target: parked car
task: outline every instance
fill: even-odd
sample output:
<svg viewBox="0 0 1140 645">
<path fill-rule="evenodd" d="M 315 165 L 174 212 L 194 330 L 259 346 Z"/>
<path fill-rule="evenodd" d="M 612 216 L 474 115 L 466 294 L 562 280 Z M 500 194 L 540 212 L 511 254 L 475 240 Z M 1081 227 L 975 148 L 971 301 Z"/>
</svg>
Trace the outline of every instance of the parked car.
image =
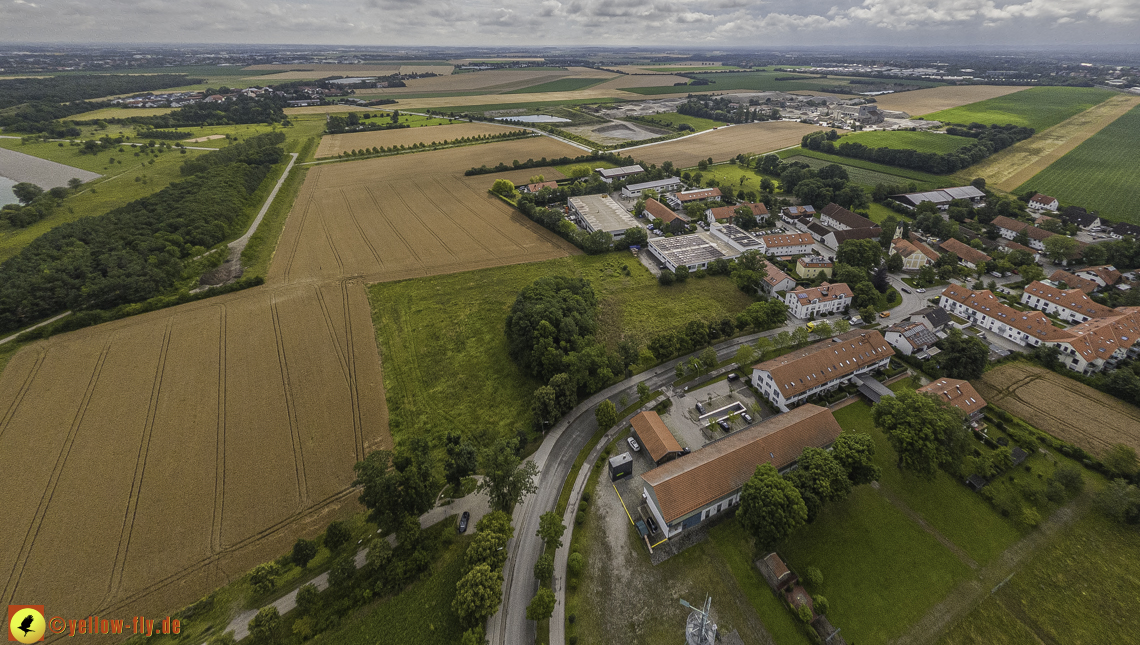
<svg viewBox="0 0 1140 645">
<path fill-rule="evenodd" d="M 1001 273 L 996 271 L 992 271 L 991 273 L 990 271 L 990 275 L 996 278 L 1001 278 L 1003 277 Z"/>
<path fill-rule="evenodd" d="M 728 422 L 722 419 L 717 421 L 717 423 L 724 431 L 728 432 L 730 429 Z"/>
<path fill-rule="evenodd" d="M 753 421 L 752 417 L 746 412 L 742 412 L 741 415 L 745 422 L 751 424 Z"/>
<path fill-rule="evenodd" d="M 468 527 L 470 516 L 470 512 L 464 511 L 461 516 L 459 523 L 458 530 L 459 533 L 465 533 Z"/>
<path fill-rule="evenodd" d="M 652 516 L 648 516 L 646 519 L 647 524 L 651 534 L 656 534 L 659 530 L 659 526 L 655 520 Z"/>
<path fill-rule="evenodd" d="M 886 318 L 890 317 L 890 312 L 888 311 L 884 311 L 879 314 L 880 319 L 881 318 Z"/>
<path fill-rule="evenodd" d="M 699 414 L 704 414 L 704 411 L 705 413 L 704 406 L 699 402 L 697 402 L 695 407 Z"/>
<path fill-rule="evenodd" d="M 910 294 L 912 293 L 909 288 L 904 287 L 902 287 L 900 288 L 903 293 Z"/>
<path fill-rule="evenodd" d="M 727 377 L 728 382 L 729 381 L 733 381 L 737 379 L 738 378 L 738 374 L 734 373 L 729 373 Z"/>
<path fill-rule="evenodd" d="M 918 288 L 917 287 L 916 292 L 921 294 L 926 292 L 926 289 L 924 288 Z"/>
<path fill-rule="evenodd" d="M 860 315 L 853 315 L 848 318 L 848 322 L 852 325 L 860 325 L 864 323 Z"/>
<path fill-rule="evenodd" d="M 627 438 L 627 441 L 629 445 L 634 452 L 640 452 L 640 446 L 636 440 L 632 436 Z"/>
<path fill-rule="evenodd" d="M 691 453 L 691 449 L 688 447 L 684 447 L 680 453 L 683 457 L 683 455 L 687 455 Z"/>
</svg>

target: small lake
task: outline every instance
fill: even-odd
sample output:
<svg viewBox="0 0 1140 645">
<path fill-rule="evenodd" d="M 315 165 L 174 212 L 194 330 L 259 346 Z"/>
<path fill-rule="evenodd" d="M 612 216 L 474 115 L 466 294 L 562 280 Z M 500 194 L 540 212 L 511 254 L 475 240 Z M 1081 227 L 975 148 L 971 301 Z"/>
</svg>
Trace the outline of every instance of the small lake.
<svg viewBox="0 0 1140 645">
<path fill-rule="evenodd" d="M 572 120 L 548 115 L 527 115 L 525 116 L 519 116 L 497 117 L 496 120 L 513 121 L 528 123 L 552 123 L 569 122 Z"/>
<path fill-rule="evenodd" d="M 17 182 L 6 177 L 0 176 L 0 206 L 18 203 L 18 201 L 13 193 L 12 188 Z"/>
</svg>

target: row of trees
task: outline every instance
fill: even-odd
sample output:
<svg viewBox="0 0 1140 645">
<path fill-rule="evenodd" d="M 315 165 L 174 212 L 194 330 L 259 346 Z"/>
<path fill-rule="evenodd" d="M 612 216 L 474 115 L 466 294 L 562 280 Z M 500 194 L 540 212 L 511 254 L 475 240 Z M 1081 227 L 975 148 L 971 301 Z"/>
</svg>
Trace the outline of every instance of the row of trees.
<svg viewBox="0 0 1140 645">
<path fill-rule="evenodd" d="M 104 309 L 144 300 L 171 290 L 183 276 L 184 263 L 237 232 L 245 222 L 252 196 L 271 168 L 284 154 L 276 144 L 280 135 L 267 134 L 248 139 L 236 155 L 224 149 L 194 159 L 196 173 L 158 192 L 106 213 L 57 226 L 32 242 L 17 255 L 0 264 L 0 330 L 12 330 L 65 310 Z"/>
<path fill-rule="evenodd" d="M 807 149 L 937 174 L 951 173 L 964 169 L 1017 142 L 1032 136 L 1034 129 L 1008 125 L 957 130 L 976 139 L 976 143 L 969 144 L 949 153 L 922 152 L 917 150 L 881 147 L 872 148 L 860 143 L 848 141 L 837 144 L 838 134 L 834 131 L 809 133 L 802 138 L 801 145 Z"/>
<path fill-rule="evenodd" d="M 465 554 L 465 572 L 456 585 L 456 593 L 451 609 L 456 613 L 467 630 L 462 636 L 461 645 L 482 645 L 484 641 L 484 624 L 498 609 L 502 599 L 503 568 L 507 559 L 506 545 L 514 533 L 510 514 L 499 509 L 484 516 L 476 525 L 476 534 Z"/>
</svg>

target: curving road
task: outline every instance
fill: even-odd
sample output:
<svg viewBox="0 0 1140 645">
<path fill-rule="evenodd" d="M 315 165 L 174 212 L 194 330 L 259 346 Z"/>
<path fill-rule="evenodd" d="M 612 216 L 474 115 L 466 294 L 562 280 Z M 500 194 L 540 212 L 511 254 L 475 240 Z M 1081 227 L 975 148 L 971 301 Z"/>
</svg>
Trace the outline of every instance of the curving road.
<svg viewBox="0 0 1140 645">
<path fill-rule="evenodd" d="M 508 544 L 508 559 L 504 568 L 504 598 L 499 610 L 488 622 L 487 635 L 491 645 L 519 645 L 536 642 L 536 623 L 526 619 L 526 607 L 537 591 L 538 583 L 533 576 L 533 567 L 542 551 L 542 541 L 536 536 L 540 514 L 555 509 L 561 490 L 575 460 L 597 430 L 594 409 L 603 400 L 610 399 L 620 408 L 619 400 L 624 394 L 631 402 L 637 399 L 636 387 L 639 382 L 646 382 L 651 391 L 661 390 L 671 397 L 676 363 L 690 359 L 695 353 L 669 361 L 612 386 L 584 400 L 554 426 L 538 450 L 532 457 L 540 471 L 537 481 L 537 492 L 527 497 L 514 511 L 515 536 Z M 564 522 L 568 528 L 555 558 L 554 588 L 557 602 L 550 624 L 550 645 L 565 645 L 564 629 L 566 560 L 574 526 L 572 522 Z M 720 361 L 731 359 L 740 346 L 753 342 L 761 336 L 771 336 L 802 325 L 802 320 L 779 328 L 736 338 L 713 346 Z M 892 319 L 897 320 L 929 305 L 927 299 L 938 295 L 944 287 L 929 288 L 923 295 L 918 293 L 900 293 L 903 302 L 892 310 Z M 582 470 L 587 473 L 610 436 L 590 453 Z M 891 283 L 898 288 L 906 286 L 899 278 L 891 275 Z M 611 433 L 615 433 L 624 427 L 620 422 Z M 567 509 L 577 507 L 573 497 Z M 580 495 L 580 484 L 574 492 Z"/>
</svg>

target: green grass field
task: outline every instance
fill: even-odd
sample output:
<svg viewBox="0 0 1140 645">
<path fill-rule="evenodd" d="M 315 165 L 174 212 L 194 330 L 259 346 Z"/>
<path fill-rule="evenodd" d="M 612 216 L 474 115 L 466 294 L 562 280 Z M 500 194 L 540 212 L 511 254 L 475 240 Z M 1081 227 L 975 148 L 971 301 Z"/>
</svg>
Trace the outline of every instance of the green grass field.
<svg viewBox="0 0 1140 645">
<path fill-rule="evenodd" d="M 708 130 L 718 127 L 725 126 L 724 122 L 671 112 L 669 113 L 659 113 L 645 118 L 675 126 L 683 123 L 692 126 L 696 132 Z"/>
<path fill-rule="evenodd" d="M 1134 207 L 1140 199 L 1140 125 L 1140 106 L 1131 110 L 1055 162 L 1017 189 L 1017 193 L 1033 190 L 1054 196 L 1066 204 L 1078 205 L 1096 211 L 1113 220 L 1140 223 L 1140 212 Z"/>
<path fill-rule="evenodd" d="M 925 115 L 924 119 L 960 124 L 978 123 L 1003 125 L 1010 124 L 1034 128 L 1039 131 L 1057 124 L 1114 96 L 1115 92 L 1093 88 L 1063 87 L 1036 87 L 998 97 Z"/>
<path fill-rule="evenodd" d="M 565 78 L 505 92 L 503 94 L 521 94 L 545 92 L 558 92 L 580 90 L 605 82 L 607 78 Z"/>
<path fill-rule="evenodd" d="M 1133 528 L 1120 527 L 1091 509 L 1077 521 L 1054 536 L 1047 547 L 1026 561 L 1001 589 L 986 598 L 972 611 L 944 634 L 938 645 L 1019 645 L 1023 643 L 1123 643 L 1133 641 L 1140 630 L 1140 613 L 1135 611 L 1137 587 L 1140 583 L 1140 534 Z"/>
<path fill-rule="evenodd" d="M 590 279 L 599 298 L 600 338 L 614 348 L 622 337 L 642 342 L 659 331 L 677 328 L 694 319 L 711 320 L 743 310 L 753 299 L 736 289 L 727 278 L 690 279 L 687 283 L 668 288 L 660 287 L 652 275 L 631 255 L 617 252 L 600 256 L 579 255 L 549 261 L 373 285 L 369 289 L 373 318 L 384 365 L 391 431 L 398 441 L 404 433 L 426 429 L 460 429 L 482 445 L 531 425 L 530 395 L 540 383 L 521 371 L 508 356 L 504 328 L 507 313 L 521 289 L 538 278 L 550 275 L 570 275 Z M 627 277 L 620 269 L 624 264 L 631 272 Z"/>
<path fill-rule="evenodd" d="M 731 186 L 734 191 L 752 191 L 758 195 L 761 193 L 760 184 L 764 177 L 753 169 L 745 168 L 735 164 L 722 163 L 711 166 L 706 171 L 702 171 L 702 184 L 707 184 L 708 179 L 716 178 L 721 186 Z M 684 169 L 695 174 L 698 170 L 696 166 Z M 777 178 L 772 177 L 773 182 L 778 184 Z"/>
<path fill-rule="evenodd" d="M 852 133 L 841 138 L 837 143 L 849 142 L 862 144 L 872 148 L 913 149 L 918 151 L 944 154 L 953 152 L 962 147 L 975 142 L 974 139 L 937 133 L 901 130 L 902 131 L 881 131 Z"/>
<path fill-rule="evenodd" d="M 800 161 L 814 165 L 810 159 L 826 162 L 822 165 L 833 163 L 846 167 L 853 181 L 872 186 L 880 181 L 897 184 L 915 182 L 919 190 L 954 185 L 955 179 L 923 172 L 879 164 L 859 159 L 844 157 L 796 147 L 776 154 L 785 160 L 795 157 Z M 860 173 L 858 179 L 854 173 L 853 168 L 875 173 L 875 175 Z M 877 175 L 884 178 L 876 178 Z"/>
<path fill-rule="evenodd" d="M 777 91 L 796 91 L 800 90 L 821 91 L 829 88 L 851 85 L 846 77 L 820 78 L 816 76 L 791 74 L 787 72 L 752 71 L 747 72 L 696 74 L 696 77 L 709 80 L 710 85 L 680 87 L 668 86 L 629 88 L 620 88 L 625 91 L 647 95 L 682 93 L 691 91 L 704 92 L 734 90 Z M 911 85 L 917 88 L 933 87 L 939 83 L 920 81 L 906 81 L 890 80 L 891 84 Z M 796 80 L 776 80 L 776 77 L 798 76 Z"/>
</svg>

